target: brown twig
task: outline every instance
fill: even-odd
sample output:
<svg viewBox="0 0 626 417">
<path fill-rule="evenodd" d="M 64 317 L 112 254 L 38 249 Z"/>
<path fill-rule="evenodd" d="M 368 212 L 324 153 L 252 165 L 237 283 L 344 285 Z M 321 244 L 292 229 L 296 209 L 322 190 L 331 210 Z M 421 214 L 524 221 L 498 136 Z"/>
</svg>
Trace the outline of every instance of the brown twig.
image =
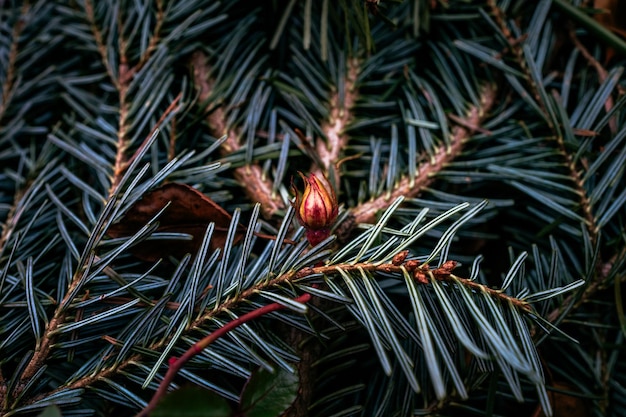
<svg viewBox="0 0 626 417">
<path fill-rule="evenodd" d="M 96 44 L 97 48 L 106 71 L 111 81 L 119 91 L 120 89 L 119 81 L 112 69 L 108 57 L 107 48 L 103 40 L 102 32 L 100 30 L 96 22 L 93 4 L 91 0 L 85 0 L 85 10 L 88 22 L 89 22 Z"/>
<path fill-rule="evenodd" d="M 20 17 L 17 19 L 12 31 L 11 38 L 12 39 L 10 49 L 8 56 L 8 61 L 6 64 L 6 76 L 2 88 L 2 100 L 0 103 L 0 121 L 1 121 L 10 103 L 12 95 L 12 89 L 14 92 L 14 85 L 16 70 L 16 64 L 18 53 L 18 49 L 19 39 L 26 23 L 24 16 L 26 16 L 30 8 L 29 2 L 24 2 L 20 13 Z"/>
<path fill-rule="evenodd" d="M 596 71 L 598 75 L 598 78 L 601 83 L 605 81 L 608 74 L 606 70 L 593 56 L 583 44 L 579 40 L 574 27 L 570 26 L 568 31 L 570 39 L 573 43 L 576 48 L 580 51 L 582 55 L 588 62 Z"/>
<path fill-rule="evenodd" d="M 16 63 L 18 52 L 18 41 L 26 22 L 24 18 L 29 9 L 29 5 L 26 1 L 22 6 L 20 16 L 17 20 L 12 32 L 12 39 L 6 67 L 6 77 L 2 87 L 2 100 L 0 103 L 0 122 L 11 102 L 12 92 L 16 86 L 14 85 L 16 69 Z M 9 239 L 12 230 L 11 226 L 16 224 L 20 214 L 16 213 L 17 206 L 13 204 L 2 226 L 2 233 L 0 233 L 0 253 L 2 253 L 6 243 Z M 25 192 L 19 186 L 15 193 L 14 201 L 20 201 Z M 0 389 L 3 387 L 0 383 Z"/>
<path fill-rule="evenodd" d="M 171 121 L 171 125 L 169 138 L 170 138 L 168 147 L 167 158 L 168 162 L 171 162 L 176 156 L 176 150 L 177 132 L 177 128 L 178 124 L 175 116 Z"/>
<path fill-rule="evenodd" d="M 261 167 L 257 163 L 235 168 L 233 175 L 251 201 L 260 203 L 262 216 L 267 219 L 271 218 L 274 214 L 287 208 L 284 203 L 272 190 L 272 183 L 264 177 Z M 237 131 L 225 125 L 226 114 L 222 106 L 217 106 L 207 117 L 207 121 L 213 131 L 213 136 L 220 137 L 226 134 L 226 139 L 221 147 L 222 155 L 226 156 L 241 149 L 238 139 Z M 211 69 L 207 61 L 206 55 L 202 51 L 197 51 L 192 55 L 191 62 L 193 69 L 194 83 L 198 91 L 200 103 L 206 103 L 210 98 L 215 82 L 211 76 Z"/>
<path fill-rule="evenodd" d="M 342 153 L 346 148 L 349 138 L 344 131 L 353 118 L 352 109 L 358 97 L 358 92 L 355 85 L 360 69 L 360 63 L 358 59 L 354 58 L 347 61 L 347 68 L 345 80 L 342 93 L 336 92 L 332 95 L 329 105 L 330 111 L 330 117 L 320 126 L 323 132 L 326 140 L 322 138 L 318 138 L 316 142 L 316 147 L 319 158 L 323 166 L 318 168 L 323 169 L 338 185 L 340 177 L 339 170 L 339 160 Z"/>
<path fill-rule="evenodd" d="M 133 163 L 137 156 L 142 154 L 145 148 L 156 131 L 170 114 L 176 110 L 182 96 L 182 91 L 174 99 L 164 111 L 157 122 L 153 127 L 149 134 L 145 138 L 141 145 L 140 145 L 129 159 L 124 161 L 120 166 L 116 168 L 110 191 L 110 196 L 115 192 L 116 188 L 129 165 Z"/>
</svg>

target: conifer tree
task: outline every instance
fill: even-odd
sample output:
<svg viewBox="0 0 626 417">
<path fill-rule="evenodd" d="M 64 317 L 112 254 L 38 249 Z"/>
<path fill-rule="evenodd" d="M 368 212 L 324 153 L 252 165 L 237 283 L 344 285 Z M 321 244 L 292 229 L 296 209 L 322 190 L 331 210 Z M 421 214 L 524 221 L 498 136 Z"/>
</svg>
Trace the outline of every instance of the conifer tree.
<svg viewBox="0 0 626 417">
<path fill-rule="evenodd" d="M 212 1 L 204 0 L 3 0 L 0 11 L 0 416 L 176 415 L 184 411 L 209 416 L 493 416 L 626 416 L 625 318 L 621 285 L 626 278 L 626 126 L 623 66 L 626 53 L 617 8 L 602 11 L 584 0 L 339 0 Z"/>
</svg>

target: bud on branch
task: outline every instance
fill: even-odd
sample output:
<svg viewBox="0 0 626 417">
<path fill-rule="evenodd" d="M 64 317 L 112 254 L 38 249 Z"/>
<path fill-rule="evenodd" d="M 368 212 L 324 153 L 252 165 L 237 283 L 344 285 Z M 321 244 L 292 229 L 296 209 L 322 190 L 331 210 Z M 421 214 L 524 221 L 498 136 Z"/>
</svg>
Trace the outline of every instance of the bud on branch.
<svg viewBox="0 0 626 417">
<path fill-rule="evenodd" d="M 294 205 L 297 218 L 300 223 L 306 230 L 306 236 L 312 246 L 316 245 L 329 236 L 331 226 L 335 223 L 338 213 L 338 205 L 336 195 L 332 185 L 331 187 L 325 177 L 323 181 L 312 173 L 307 177 L 301 173 L 300 174 L 305 183 L 304 191 L 301 196 L 296 187 L 292 185 L 296 198 Z"/>
</svg>

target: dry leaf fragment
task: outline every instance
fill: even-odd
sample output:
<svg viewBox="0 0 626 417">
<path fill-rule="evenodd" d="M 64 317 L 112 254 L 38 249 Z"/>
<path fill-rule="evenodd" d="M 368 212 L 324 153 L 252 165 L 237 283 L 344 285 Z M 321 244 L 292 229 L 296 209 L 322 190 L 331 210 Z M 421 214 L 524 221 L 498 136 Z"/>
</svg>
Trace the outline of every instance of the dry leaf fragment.
<svg viewBox="0 0 626 417">
<path fill-rule="evenodd" d="M 216 203 L 201 192 L 188 185 L 179 183 L 168 183 L 148 193 L 140 200 L 131 207 L 120 222 L 112 225 L 108 230 L 109 236 L 116 238 L 129 236 L 133 235 L 169 203 L 169 205 L 158 219 L 159 225 L 155 232 L 185 233 L 192 236 L 192 240 L 177 240 L 153 239 L 144 241 L 131 248 L 131 252 L 140 259 L 153 262 L 161 258 L 166 259 L 170 256 L 180 258 L 189 253 L 195 256 L 200 246 L 209 223 L 214 222 L 215 226 L 210 245 L 210 250 L 215 250 L 224 246 L 232 216 Z M 245 231 L 244 226 L 238 226 L 234 241 L 235 245 L 242 239 Z"/>
<path fill-rule="evenodd" d="M 553 408 L 553 417 L 587 417 L 592 415 L 583 397 L 575 395 L 577 391 L 573 385 L 558 381 L 551 385 L 558 390 L 548 392 L 548 395 Z M 545 413 L 539 408 L 536 415 L 540 417 L 545 417 Z"/>
</svg>

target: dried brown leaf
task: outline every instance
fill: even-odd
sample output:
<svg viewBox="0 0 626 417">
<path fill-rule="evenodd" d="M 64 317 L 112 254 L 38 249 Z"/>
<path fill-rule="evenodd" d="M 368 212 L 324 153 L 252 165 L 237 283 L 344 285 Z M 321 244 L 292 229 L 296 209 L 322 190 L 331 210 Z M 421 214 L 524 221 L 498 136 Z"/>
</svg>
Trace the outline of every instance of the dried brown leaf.
<svg viewBox="0 0 626 417">
<path fill-rule="evenodd" d="M 210 245 L 210 250 L 215 250 L 224 247 L 232 216 L 216 203 L 201 192 L 188 185 L 179 183 L 168 183 L 148 193 L 127 211 L 122 220 L 108 228 L 108 235 L 114 238 L 125 237 L 133 235 L 160 211 L 167 206 L 165 210 L 158 219 L 159 225 L 155 232 L 185 233 L 191 235 L 192 240 L 179 240 L 153 239 L 144 241 L 131 248 L 131 252 L 140 259 L 153 262 L 161 258 L 166 259 L 170 256 L 179 258 L 188 253 L 195 255 L 200 246 L 209 223 L 214 222 L 215 226 Z M 238 226 L 234 241 L 236 245 L 243 237 L 245 230 L 244 226 Z"/>
</svg>

